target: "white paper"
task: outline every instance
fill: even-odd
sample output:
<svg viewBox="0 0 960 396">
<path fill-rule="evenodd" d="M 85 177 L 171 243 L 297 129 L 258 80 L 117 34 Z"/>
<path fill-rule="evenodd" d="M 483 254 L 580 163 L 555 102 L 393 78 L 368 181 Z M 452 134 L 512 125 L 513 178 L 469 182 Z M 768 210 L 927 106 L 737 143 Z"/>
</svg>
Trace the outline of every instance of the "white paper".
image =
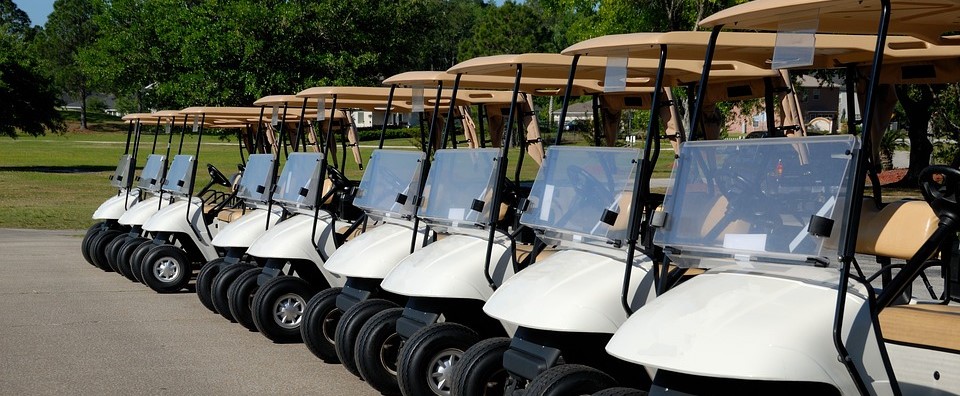
<svg viewBox="0 0 960 396">
<path fill-rule="evenodd" d="M 723 248 L 727 249 L 757 251 L 765 251 L 766 241 L 767 234 L 724 234 Z"/>
<path fill-rule="evenodd" d="M 448 219 L 453 220 L 463 220 L 465 219 L 466 211 L 464 208 L 450 208 L 448 212 Z"/>
<path fill-rule="evenodd" d="M 412 112 L 416 113 L 420 113 L 424 112 L 424 89 L 422 86 L 412 87 Z"/>
<path fill-rule="evenodd" d="M 278 124 L 278 120 L 279 106 L 274 106 L 272 109 L 271 121 L 271 125 L 276 125 Z"/>
<path fill-rule="evenodd" d="M 626 54 L 621 55 L 623 56 L 611 56 L 607 58 L 607 62 L 604 81 L 604 93 L 617 92 L 622 92 L 626 90 L 627 67 L 628 61 Z"/>
<path fill-rule="evenodd" d="M 544 196 L 542 204 L 540 207 L 539 217 L 541 221 L 548 221 L 549 219 L 550 208 L 552 203 L 552 197 L 555 187 L 555 186 L 551 184 L 546 184 L 544 191 Z"/>
<path fill-rule="evenodd" d="M 316 121 L 320 122 L 324 120 L 325 118 L 325 97 L 322 96 L 318 98 L 317 110 L 317 114 Z"/>
</svg>

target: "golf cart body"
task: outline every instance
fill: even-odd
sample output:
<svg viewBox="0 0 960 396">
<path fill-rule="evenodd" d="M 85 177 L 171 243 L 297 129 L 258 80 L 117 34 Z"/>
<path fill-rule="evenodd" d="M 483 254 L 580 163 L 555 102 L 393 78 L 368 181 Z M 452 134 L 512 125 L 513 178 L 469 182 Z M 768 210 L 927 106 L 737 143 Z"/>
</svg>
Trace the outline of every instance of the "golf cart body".
<svg viewBox="0 0 960 396">
<path fill-rule="evenodd" d="M 336 250 L 324 264 L 324 269 L 347 277 L 368 278 L 383 278 L 397 263 L 401 258 L 410 254 L 413 225 L 411 220 L 414 210 L 413 199 L 407 199 L 416 195 L 425 154 L 419 151 L 383 150 L 376 150 L 371 156 L 368 166 L 361 180 L 354 204 L 365 211 L 370 218 L 382 223 L 375 228 L 353 239 Z M 422 232 L 417 232 L 417 238 L 413 243 L 414 248 L 422 246 Z"/>
<path fill-rule="evenodd" d="M 114 173 L 110 177 L 111 185 L 118 189 L 118 194 L 108 199 L 99 206 L 95 211 L 92 218 L 96 220 L 112 220 L 119 219 L 123 214 L 127 210 L 137 203 L 140 198 L 140 192 L 134 189 L 128 190 L 126 186 L 130 178 L 133 174 L 133 169 L 135 165 L 133 157 L 129 154 L 125 154 L 120 157 Z"/>
<path fill-rule="evenodd" d="M 422 205 L 419 216 L 435 230 L 451 234 L 402 259 L 384 279 L 381 285 L 386 291 L 410 297 L 451 298 L 485 301 L 493 292 L 483 270 L 485 258 L 482 253 L 487 245 L 487 232 L 481 227 L 488 223 L 494 203 L 490 202 L 496 181 L 498 149 L 437 150 L 431 173 L 427 177 Z M 489 275 L 499 284 L 514 274 L 511 256 L 507 254 L 511 243 L 509 238 L 501 233 L 496 237 L 493 245 L 492 262 Z"/>
<path fill-rule="evenodd" d="M 193 172 L 195 168 L 195 155 L 175 155 L 161 189 L 170 195 L 171 204 L 161 209 L 143 224 L 143 230 L 155 234 L 171 234 L 187 236 L 204 258 L 210 260 L 218 256 L 217 251 L 209 242 L 215 229 L 207 226 L 203 216 L 203 201 L 198 197 L 189 196 L 194 177 Z M 207 233 L 207 237 L 200 236 Z"/>
<path fill-rule="evenodd" d="M 789 385 L 806 392 L 837 394 L 838 390 L 855 389 L 844 365 L 838 361 L 831 340 L 839 275 L 834 258 L 853 198 L 853 171 L 860 142 L 853 135 L 711 142 L 692 142 L 685 144 L 661 213 L 663 221 L 655 235 L 655 243 L 664 247 L 665 254 L 679 267 L 709 269 L 637 310 L 619 329 L 606 347 L 609 354 L 659 372 L 653 391 L 699 393 L 710 383 L 703 378 L 726 378 L 754 393 Z M 881 352 L 871 321 L 867 295 L 873 291 L 857 285 L 848 291 L 843 336 L 856 361 L 878 363 Z M 859 367 L 876 384 L 888 381 L 883 364 Z M 683 378 L 692 385 L 677 385 Z"/>
<path fill-rule="evenodd" d="M 123 225 L 142 225 L 154 215 L 159 210 L 169 204 L 169 200 L 161 199 L 160 189 L 166 167 L 166 156 L 161 154 L 151 154 L 147 159 L 147 161 L 137 181 L 137 185 L 141 192 L 147 192 L 146 197 L 128 210 L 119 218 L 118 222 Z"/>
<path fill-rule="evenodd" d="M 639 151 L 635 149 L 555 146 L 550 148 L 529 196 L 529 206 L 520 219 L 523 224 L 537 230 L 540 237 L 549 245 L 555 245 L 557 252 L 538 260 L 536 264 L 506 281 L 486 302 L 483 310 L 491 316 L 516 326 L 555 331 L 612 334 L 627 317 L 620 303 L 620 293 L 626 256 L 625 245 L 630 208 Z M 634 274 L 628 298 L 635 309 L 654 296 L 653 279 L 650 275 L 651 260 L 639 254 L 634 260 Z"/>
<path fill-rule="evenodd" d="M 268 226 L 276 224 L 281 217 L 277 210 L 268 210 L 269 191 L 273 188 L 273 173 L 275 158 L 274 154 L 251 154 L 248 159 L 243 173 L 237 186 L 237 197 L 243 201 L 244 207 L 235 210 L 241 211 L 242 215 L 237 219 L 225 222 L 218 215 L 219 231 L 212 241 L 212 245 L 221 248 L 248 246 L 265 231 Z"/>
<path fill-rule="evenodd" d="M 277 181 L 277 187 L 273 198 L 276 203 L 284 207 L 291 216 L 265 232 L 252 243 L 247 251 L 249 255 L 261 258 L 280 258 L 292 260 L 307 260 L 318 264 L 324 261 L 318 249 L 323 251 L 327 258 L 336 248 L 332 226 L 334 220 L 333 215 L 323 209 L 317 209 L 317 218 L 314 222 L 314 202 L 318 199 L 317 195 L 328 193 L 328 181 L 319 181 L 320 170 L 324 165 L 321 153 L 299 152 L 290 154 Z M 331 286 L 342 286 L 342 277 L 321 269 L 323 276 Z M 317 240 L 311 240 L 315 235 Z"/>
</svg>

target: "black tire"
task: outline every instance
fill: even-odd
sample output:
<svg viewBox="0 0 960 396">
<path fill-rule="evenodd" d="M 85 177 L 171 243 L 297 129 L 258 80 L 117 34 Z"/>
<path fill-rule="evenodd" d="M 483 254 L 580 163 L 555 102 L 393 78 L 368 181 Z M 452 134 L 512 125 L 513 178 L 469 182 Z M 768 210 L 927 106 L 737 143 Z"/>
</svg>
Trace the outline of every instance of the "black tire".
<svg viewBox="0 0 960 396">
<path fill-rule="evenodd" d="M 119 248 L 117 258 L 117 266 L 121 273 L 128 279 L 136 282 L 138 274 L 134 274 L 131 264 L 134 250 L 140 245 L 150 241 L 146 238 L 140 237 L 130 238 Z"/>
<path fill-rule="evenodd" d="M 211 299 L 211 290 L 214 277 L 220 272 L 224 265 L 224 260 L 221 258 L 217 258 L 206 263 L 202 266 L 197 276 L 196 283 L 196 293 L 202 305 L 211 311 L 217 314 L 217 311 Z"/>
<path fill-rule="evenodd" d="M 211 301 L 215 311 L 226 319 L 231 322 L 236 322 L 236 320 L 231 312 L 229 302 L 229 292 L 230 288 L 237 278 L 244 272 L 251 269 L 258 268 L 254 265 L 250 264 L 236 264 L 222 269 L 213 277 L 210 292 Z"/>
<path fill-rule="evenodd" d="M 292 343 L 301 342 L 300 327 L 306 307 L 307 301 L 317 293 L 316 288 L 300 277 L 281 275 L 270 280 L 261 286 L 255 294 L 252 306 L 254 323 L 257 329 L 265 336 L 276 343 Z"/>
<path fill-rule="evenodd" d="M 484 340 L 479 342 L 466 350 L 461 358 L 454 367 L 451 393 L 456 395 L 469 396 L 494 395 L 503 395 L 509 374 L 503 367 L 503 355 L 509 348 L 511 340 L 505 337 L 498 337 Z"/>
<path fill-rule="evenodd" d="M 113 272 L 113 270 L 108 263 L 106 255 L 106 246 L 121 234 L 121 232 L 116 230 L 108 230 L 98 234 L 92 241 L 90 253 L 91 257 L 97 267 L 106 272 Z"/>
<path fill-rule="evenodd" d="M 632 388 L 620 387 L 615 387 L 613 388 L 608 388 L 592 394 L 592 396 L 647 396 L 649 392 L 647 392 Z"/>
<path fill-rule="evenodd" d="M 336 305 L 336 300 L 342 289 L 338 287 L 324 290 L 319 292 L 308 301 L 300 329 L 301 337 L 304 343 L 311 352 L 320 359 L 327 363 L 341 363 L 336 353 L 335 338 L 336 328 L 343 313 Z"/>
<path fill-rule="evenodd" d="M 93 260 L 90 255 L 90 246 L 92 242 L 92 238 L 96 236 L 103 228 L 104 222 L 100 221 L 90 226 L 87 230 L 81 243 L 81 252 L 84 259 L 90 264 L 96 266 L 93 262 Z"/>
<path fill-rule="evenodd" d="M 120 247 L 130 238 L 129 233 L 123 233 L 115 238 L 105 246 L 105 254 L 108 264 L 114 272 L 123 275 L 118 266 L 118 256 Z"/>
<path fill-rule="evenodd" d="M 192 275 L 192 264 L 186 253 L 179 248 L 171 245 L 162 245 L 152 248 L 146 255 L 141 265 L 141 276 L 145 284 L 153 290 L 159 293 L 167 293 L 181 291 L 188 285 Z"/>
<path fill-rule="evenodd" d="M 254 296 L 258 289 L 257 278 L 263 270 L 260 268 L 252 268 L 240 273 L 228 288 L 228 303 L 229 311 L 234 320 L 241 325 L 251 331 L 258 331 L 254 323 L 251 308 Z"/>
<path fill-rule="evenodd" d="M 395 308 L 399 306 L 391 301 L 382 299 L 367 299 L 356 304 L 345 311 L 338 324 L 335 335 L 336 347 L 336 352 L 341 362 L 348 372 L 360 377 L 357 367 L 354 353 L 358 336 L 362 327 L 371 317 L 380 312 L 390 308 Z"/>
<path fill-rule="evenodd" d="M 160 245 L 155 245 L 150 239 L 137 246 L 133 251 L 131 255 L 131 259 L 129 261 L 131 268 L 131 272 L 137 282 L 144 283 L 141 272 L 143 261 L 148 252 L 154 247 Z"/>
<path fill-rule="evenodd" d="M 461 324 L 450 322 L 442 322 L 425 326 L 413 334 L 405 343 L 401 350 L 398 368 L 398 382 L 404 395 L 438 395 L 443 396 L 450 395 L 450 388 L 452 381 L 453 368 L 468 348 L 480 341 L 479 335 L 471 329 Z"/>
<path fill-rule="evenodd" d="M 616 381 L 610 376 L 592 367 L 574 364 L 563 364 L 552 367 L 543 372 L 530 382 L 524 394 L 528 396 L 558 396 L 591 394 L 617 385 Z"/>
<path fill-rule="evenodd" d="M 403 312 L 403 308 L 390 308 L 374 315 L 362 326 L 357 339 L 355 350 L 355 358 L 358 370 L 361 376 L 371 387 L 385 395 L 396 395 L 401 393 L 397 380 L 397 366 L 400 350 L 402 346 L 402 339 L 396 330 L 396 324 Z"/>
</svg>

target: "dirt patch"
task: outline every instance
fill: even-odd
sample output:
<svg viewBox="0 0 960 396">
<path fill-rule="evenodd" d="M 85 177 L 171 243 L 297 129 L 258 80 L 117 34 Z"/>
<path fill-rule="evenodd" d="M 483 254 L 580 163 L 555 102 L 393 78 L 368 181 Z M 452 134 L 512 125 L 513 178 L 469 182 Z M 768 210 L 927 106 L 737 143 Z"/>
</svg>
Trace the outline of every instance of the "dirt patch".
<svg viewBox="0 0 960 396">
<path fill-rule="evenodd" d="M 887 185 L 892 184 L 898 182 L 904 178 L 908 170 L 904 168 L 902 169 L 895 169 L 881 172 L 879 175 L 880 185 Z"/>
</svg>

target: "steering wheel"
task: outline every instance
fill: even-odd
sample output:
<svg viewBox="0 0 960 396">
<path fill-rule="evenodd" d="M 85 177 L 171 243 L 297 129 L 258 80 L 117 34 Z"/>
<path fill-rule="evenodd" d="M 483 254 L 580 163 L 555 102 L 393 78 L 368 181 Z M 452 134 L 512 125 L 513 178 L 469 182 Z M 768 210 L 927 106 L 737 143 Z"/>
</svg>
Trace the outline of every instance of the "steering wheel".
<svg viewBox="0 0 960 396">
<path fill-rule="evenodd" d="M 596 197 L 598 191 L 602 191 L 606 197 L 612 196 L 610 189 L 580 166 L 571 165 L 566 168 L 567 174 L 579 199 L 589 200 L 593 197 Z"/>
<path fill-rule="evenodd" d="M 207 171 L 211 178 L 213 183 L 221 185 L 225 187 L 230 187 L 231 183 L 225 175 L 218 169 L 214 165 L 207 163 Z"/>
<path fill-rule="evenodd" d="M 738 202 L 743 199 L 748 199 L 757 197 L 760 192 L 759 186 L 755 183 L 751 182 L 738 172 L 735 172 L 731 169 L 726 168 L 724 169 L 718 169 L 714 176 L 714 180 L 720 193 L 727 198 L 730 203 Z"/>
<path fill-rule="evenodd" d="M 960 170 L 948 166 L 936 165 L 932 165 L 924 169 L 919 176 L 919 181 L 923 197 L 931 206 L 936 214 L 940 216 L 946 215 L 960 220 L 960 202 L 958 202 L 958 192 L 960 192 Z M 939 179 L 934 175 L 940 175 Z"/>
<path fill-rule="evenodd" d="M 349 179 L 347 179 L 345 175 L 338 169 L 328 165 L 327 170 L 329 179 L 336 185 L 341 187 L 349 185 Z"/>
</svg>

